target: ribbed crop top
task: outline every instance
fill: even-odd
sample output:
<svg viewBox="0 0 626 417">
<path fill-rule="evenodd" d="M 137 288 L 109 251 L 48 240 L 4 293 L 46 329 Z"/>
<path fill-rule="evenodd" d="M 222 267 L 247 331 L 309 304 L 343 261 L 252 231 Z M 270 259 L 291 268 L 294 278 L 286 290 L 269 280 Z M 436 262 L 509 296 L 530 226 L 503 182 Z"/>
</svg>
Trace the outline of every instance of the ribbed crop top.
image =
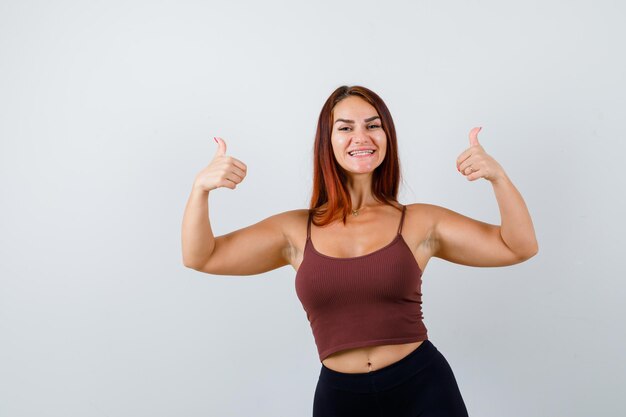
<svg viewBox="0 0 626 417">
<path fill-rule="evenodd" d="M 320 361 L 339 350 L 376 345 L 409 343 L 428 339 L 421 309 L 421 282 L 422 271 L 401 233 L 406 207 L 404 205 L 397 234 L 393 240 L 385 246 L 368 254 L 347 258 L 332 257 L 320 253 L 315 249 L 310 235 L 312 211 L 309 211 L 306 240 L 302 262 L 296 274 L 295 283 L 296 293 L 307 315 L 317 347 Z"/>
</svg>

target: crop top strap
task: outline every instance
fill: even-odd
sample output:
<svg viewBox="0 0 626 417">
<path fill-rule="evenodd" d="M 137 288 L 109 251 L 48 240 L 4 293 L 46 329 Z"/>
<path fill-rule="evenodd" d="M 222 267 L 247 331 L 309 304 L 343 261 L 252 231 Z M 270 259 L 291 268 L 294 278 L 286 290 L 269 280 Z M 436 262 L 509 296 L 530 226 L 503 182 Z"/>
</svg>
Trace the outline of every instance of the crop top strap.
<svg viewBox="0 0 626 417">
<path fill-rule="evenodd" d="M 312 210 L 310 209 L 309 208 L 309 212 L 307 224 L 307 241 L 310 237 L 311 219 L 312 214 Z"/>
<path fill-rule="evenodd" d="M 400 222 L 398 230 L 398 234 L 400 234 L 402 229 L 404 219 L 406 210 L 406 205 L 403 205 L 403 208 Z"/>
</svg>

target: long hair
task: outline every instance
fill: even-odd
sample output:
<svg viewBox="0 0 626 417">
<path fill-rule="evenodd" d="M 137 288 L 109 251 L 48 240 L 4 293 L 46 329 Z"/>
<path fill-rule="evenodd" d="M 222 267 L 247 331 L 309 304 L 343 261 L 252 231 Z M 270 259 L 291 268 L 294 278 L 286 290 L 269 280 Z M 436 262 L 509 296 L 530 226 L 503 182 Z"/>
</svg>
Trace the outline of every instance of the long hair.
<svg viewBox="0 0 626 417">
<path fill-rule="evenodd" d="M 314 145 L 314 166 L 313 187 L 309 210 L 313 210 L 315 215 L 312 220 L 316 226 L 322 226 L 331 223 L 339 213 L 345 226 L 347 217 L 352 209 L 352 203 L 347 187 L 347 177 L 342 168 L 337 162 L 333 153 L 331 139 L 334 107 L 343 99 L 353 96 L 358 96 L 372 105 L 378 113 L 381 119 L 381 123 L 387 139 L 386 154 L 382 163 L 374 170 L 372 180 L 372 192 L 375 200 L 390 205 L 392 201 L 397 203 L 397 197 L 400 180 L 400 167 L 397 149 L 397 141 L 394 123 L 390 113 L 384 101 L 374 92 L 362 86 L 344 86 L 339 87 L 328 97 L 321 110 L 318 121 Z M 326 209 L 318 208 L 328 202 Z M 315 216 L 319 216 L 320 220 L 316 221 Z"/>
</svg>

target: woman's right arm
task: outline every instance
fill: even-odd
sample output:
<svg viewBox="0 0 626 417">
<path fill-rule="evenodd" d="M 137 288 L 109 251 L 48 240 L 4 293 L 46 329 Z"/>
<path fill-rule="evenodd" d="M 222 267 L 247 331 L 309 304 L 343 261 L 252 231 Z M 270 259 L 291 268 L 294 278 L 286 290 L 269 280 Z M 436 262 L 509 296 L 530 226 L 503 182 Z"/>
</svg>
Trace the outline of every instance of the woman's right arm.
<svg viewBox="0 0 626 417">
<path fill-rule="evenodd" d="M 182 232 L 183 264 L 187 267 L 195 269 L 200 265 L 204 265 L 213 252 L 215 245 L 215 241 L 210 224 L 208 213 L 208 202 L 209 192 L 194 184 L 186 206 L 183 219 Z"/>
<path fill-rule="evenodd" d="M 246 177 L 247 168 L 244 163 L 230 156 L 225 156 L 226 144 L 220 137 L 218 144 L 218 149 L 211 163 L 196 176 L 185 210 L 182 227 L 182 240 L 183 262 L 185 266 L 199 271 L 217 275 L 250 275 L 263 273 L 289 264 L 290 243 L 284 231 L 288 212 L 271 216 L 257 223 L 216 238 L 213 235 L 209 219 L 208 199 L 210 191 L 219 187 L 234 188 Z"/>
</svg>

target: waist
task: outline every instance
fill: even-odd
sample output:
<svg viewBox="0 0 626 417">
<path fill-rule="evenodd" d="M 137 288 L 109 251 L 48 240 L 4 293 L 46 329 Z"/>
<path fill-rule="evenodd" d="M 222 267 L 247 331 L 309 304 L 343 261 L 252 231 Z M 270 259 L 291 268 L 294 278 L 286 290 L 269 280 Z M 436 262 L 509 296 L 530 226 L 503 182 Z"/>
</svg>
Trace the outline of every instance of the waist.
<svg viewBox="0 0 626 417">
<path fill-rule="evenodd" d="M 402 345 L 413 349 L 409 353 L 388 365 L 375 368 L 370 371 L 352 373 L 350 372 L 343 372 L 327 367 L 324 362 L 332 358 L 327 358 L 322 364 L 319 378 L 338 389 L 348 389 L 355 392 L 367 392 L 371 391 L 373 385 L 381 389 L 387 389 L 400 383 L 417 373 L 428 365 L 438 354 L 437 348 L 428 339 L 421 341 Z M 385 351 L 389 345 L 385 345 L 381 351 Z M 363 358 L 363 351 L 359 357 Z M 371 362 L 376 359 L 370 359 Z"/>
<path fill-rule="evenodd" d="M 330 370 L 340 373 L 353 374 L 367 373 L 387 367 L 397 362 L 416 350 L 425 340 L 419 340 L 414 342 L 404 343 L 399 343 L 358 347 L 337 352 L 329 356 L 322 361 L 322 365 Z"/>
</svg>

